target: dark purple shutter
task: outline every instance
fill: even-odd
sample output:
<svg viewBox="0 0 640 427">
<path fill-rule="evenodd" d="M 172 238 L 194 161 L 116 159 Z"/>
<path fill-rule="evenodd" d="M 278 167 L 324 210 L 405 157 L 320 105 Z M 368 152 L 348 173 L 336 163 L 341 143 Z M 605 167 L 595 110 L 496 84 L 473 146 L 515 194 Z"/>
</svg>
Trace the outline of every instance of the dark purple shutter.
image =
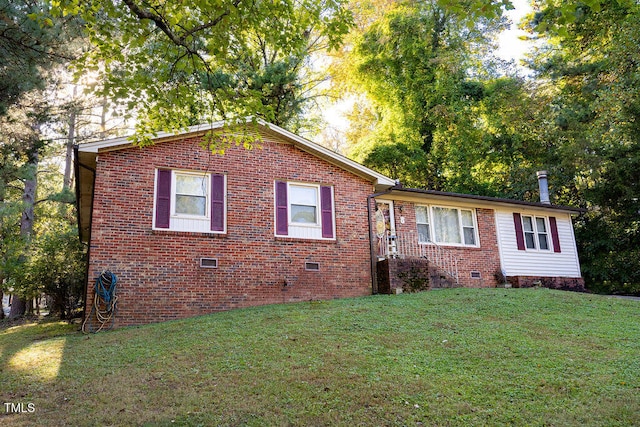
<svg viewBox="0 0 640 427">
<path fill-rule="evenodd" d="M 276 235 L 288 235 L 288 215 L 287 192 L 287 183 L 280 181 L 276 181 L 275 189 L 276 209 Z"/>
<path fill-rule="evenodd" d="M 522 224 L 521 215 L 518 213 L 513 213 L 514 223 L 515 227 L 516 235 L 517 246 L 518 250 L 525 250 L 525 244 L 523 231 Z"/>
<path fill-rule="evenodd" d="M 159 169 L 157 173 L 156 206 L 155 223 L 156 228 L 169 228 L 170 224 L 171 177 L 172 172 L 169 170 Z"/>
<path fill-rule="evenodd" d="M 322 238 L 334 238 L 333 223 L 333 217 L 332 188 L 327 186 L 322 186 L 320 190 L 321 200 L 321 210 L 322 232 Z"/>
<path fill-rule="evenodd" d="M 551 233 L 554 250 L 554 252 L 559 253 L 561 252 L 560 242 L 558 233 L 557 224 L 556 218 L 552 216 L 549 217 L 550 227 Z"/>
<path fill-rule="evenodd" d="M 211 176 L 211 231 L 224 231 L 225 204 L 224 201 L 225 196 L 224 191 L 224 182 L 225 178 L 224 175 L 216 174 Z"/>
</svg>

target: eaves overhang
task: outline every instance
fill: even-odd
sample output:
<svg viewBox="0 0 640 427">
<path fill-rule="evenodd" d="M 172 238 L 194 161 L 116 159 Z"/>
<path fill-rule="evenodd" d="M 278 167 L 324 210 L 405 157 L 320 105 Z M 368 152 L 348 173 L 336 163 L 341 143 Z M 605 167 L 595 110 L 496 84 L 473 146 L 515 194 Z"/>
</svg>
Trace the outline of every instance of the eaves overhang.
<svg viewBox="0 0 640 427">
<path fill-rule="evenodd" d="M 418 202 L 422 200 L 437 201 L 444 203 L 459 203 L 497 207 L 529 209 L 545 211 L 553 211 L 566 213 L 572 215 L 578 215 L 586 212 L 586 209 L 565 206 L 503 198 L 457 193 L 420 189 L 408 188 L 393 186 L 383 197 L 395 200 L 400 200 Z"/>
<path fill-rule="evenodd" d="M 302 150 L 368 180 L 373 183 L 376 191 L 382 191 L 395 185 L 395 180 L 366 167 L 342 155 L 273 124 L 260 119 L 246 119 L 246 125 L 254 123 L 265 131 L 280 137 Z M 183 138 L 223 128 L 228 124 L 222 121 L 197 125 L 178 132 L 160 132 L 151 138 L 155 143 L 159 143 Z M 95 153 L 118 150 L 133 147 L 129 137 L 120 137 L 112 139 L 81 144 L 78 149 L 79 153 Z M 234 123 L 230 126 L 243 125 L 243 123 Z"/>
</svg>

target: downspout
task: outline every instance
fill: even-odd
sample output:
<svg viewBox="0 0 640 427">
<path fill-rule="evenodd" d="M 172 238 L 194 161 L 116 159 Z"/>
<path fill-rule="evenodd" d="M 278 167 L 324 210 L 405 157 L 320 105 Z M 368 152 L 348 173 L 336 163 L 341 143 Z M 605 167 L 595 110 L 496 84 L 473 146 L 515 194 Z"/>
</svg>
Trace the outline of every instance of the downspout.
<svg viewBox="0 0 640 427">
<path fill-rule="evenodd" d="M 74 165 L 76 201 L 76 212 L 79 234 L 79 238 L 81 241 L 80 232 L 80 196 L 79 175 L 80 167 L 90 171 L 92 174 L 92 188 L 95 189 L 96 170 L 86 165 L 80 163 L 78 153 L 78 145 L 74 145 Z M 87 297 L 89 278 L 89 269 L 90 251 L 93 205 L 94 198 L 92 191 L 91 204 L 91 211 L 89 222 L 89 234 L 87 246 L 87 254 L 85 274 L 85 278 L 84 295 L 85 301 L 83 305 L 83 311 L 82 318 L 84 322 L 86 317 Z"/>
<path fill-rule="evenodd" d="M 370 253 L 371 274 L 372 280 L 372 294 L 378 294 L 377 273 L 377 258 L 375 253 L 374 236 L 373 226 L 372 222 L 371 201 L 377 197 L 391 193 L 395 187 L 392 187 L 387 190 L 383 192 L 377 193 L 372 194 L 367 197 L 367 205 L 368 219 L 369 231 Z"/>
</svg>

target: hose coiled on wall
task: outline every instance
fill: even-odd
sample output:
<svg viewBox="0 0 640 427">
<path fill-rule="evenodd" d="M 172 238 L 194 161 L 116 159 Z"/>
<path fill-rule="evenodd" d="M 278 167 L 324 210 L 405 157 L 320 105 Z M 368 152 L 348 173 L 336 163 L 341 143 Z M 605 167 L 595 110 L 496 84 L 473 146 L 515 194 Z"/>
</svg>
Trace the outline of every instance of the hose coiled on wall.
<svg viewBox="0 0 640 427">
<path fill-rule="evenodd" d="M 117 305 L 116 287 L 117 281 L 116 275 L 109 271 L 104 271 L 96 278 L 94 293 L 94 299 L 90 313 L 85 319 L 82 326 L 83 333 L 96 333 L 102 330 L 108 330 L 112 328 L 114 324 Z M 94 324 L 100 326 L 96 328 Z M 95 323 L 93 320 L 95 317 Z"/>
</svg>

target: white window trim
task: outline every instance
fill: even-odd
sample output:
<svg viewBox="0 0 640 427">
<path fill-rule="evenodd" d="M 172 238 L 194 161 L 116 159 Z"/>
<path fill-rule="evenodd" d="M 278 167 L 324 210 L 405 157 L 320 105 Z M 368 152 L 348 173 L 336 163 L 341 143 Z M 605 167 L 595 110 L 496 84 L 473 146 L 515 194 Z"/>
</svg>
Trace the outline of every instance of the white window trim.
<svg viewBox="0 0 640 427">
<path fill-rule="evenodd" d="M 289 227 L 322 228 L 321 210 L 320 189 L 321 185 L 317 184 L 295 182 L 287 182 L 287 211 L 288 218 L 287 218 Z M 291 195 L 291 186 L 296 187 L 306 187 L 315 189 L 316 197 L 316 202 L 315 206 L 316 210 L 316 223 L 311 223 L 293 222 L 292 219 L 292 201 L 290 195 Z M 333 211 L 333 205 L 332 207 L 332 213 Z"/>
<path fill-rule="evenodd" d="M 435 244 L 439 246 L 457 247 L 466 248 L 480 248 L 480 243 L 478 225 L 476 212 L 476 208 L 465 208 L 456 206 L 436 205 L 427 205 L 421 204 L 415 206 L 422 206 L 428 208 L 429 230 L 431 241 L 427 242 L 418 242 L 422 245 Z M 434 214 L 434 208 L 453 209 L 457 210 L 458 226 L 462 243 L 456 243 L 440 242 L 436 241 Z M 464 226 L 463 225 L 461 211 L 471 211 L 473 222 L 475 244 L 472 245 L 464 243 Z M 417 230 L 417 219 L 416 217 L 416 232 Z"/>
<path fill-rule="evenodd" d="M 223 190 L 224 198 L 224 206 L 223 231 L 210 230 L 211 218 L 211 177 L 215 173 L 190 170 L 178 169 L 171 169 L 171 195 L 170 224 L 169 228 L 164 228 L 156 227 L 156 218 L 158 183 L 158 173 L 160 168 L 155 169 L 154 182 L 153 219 L 152 230 L 157 231 L 217 234 L 227 234 L 228 218 L 228 199 L 227 188 L 228 182 L 226 173 L 224 176 L 224 186 Z M 206 212 L 206 216 L 202 216 L 179 214 L 175 214 L 175 199 L 176 195 L 175 190 L 175 178 L 176 174 L 189 174 L 199 176 L 206 176 L 207 180 Z M 206 221 L 208 225 L 206 229 L 198 230 L 187 230 L 177 227 L 171 223 L 173 219 L 180 220 L 198 220 L 204 222 Z"/>
<path fill-rule="evenodd" d="M 433 244 L 432 238 L 432 228 L 431 211 L 429 205 L 416 205 L 414 209 L 416 214 L 416 232 L 418 232 L 418 240 L 419 244 Z M 420 239 L 420 234 L 417 225 L 427 225 L 429 232 L 429 240 L 425 241 Z M 427 212 L 427 223 L 418 222 L 417 213 L 417 207 L 425 208 Z"/>
<path fill-rule="evenodd" d="M 176 170 L 172 170 L 171 183 L 171 212 L 170 214 L 172 218 L 210 220 L 211 216 L 211 173 Z M 191 176 L 202 178 L 204 176 L 207 188 L 205 196 L 205 215 L 196 215 L 180 213 L 176 212 L 177 185 L 176 181 L 178 175 Z M 226 186 L 226 179 L 225 181 L 225 188 Z M 226 196 L 226 190 L 225 192 L 225 198 Z"/>
<path fill-rule="evenodd" d="M 273 218 L 274 224 L 274 236 L 278 238 L 287 238 L 305 240 L 337 241 L 337 235 L 335 186 L 309 182 L 297 181 L 276 180 L 274 183 L 274 200 L 273 198 L 274 214 Z M 291 209 L 290 186 L 292 185 L 314 187 L 316 188 L 317 206 L 317 211 L 316 224 L 291 222 Z M 286 183 L 287 199 L 287 222 L 288 234 L 278 234 L 277 227 L 277 202 L 276 195 L 278 182 L 282 182 Z M 331 198 L 332 230 L 333 238 L 322 237 L 322 223 L 321 188 L 325 186 L 331 188 Z M 310 234 L 300 235 L 296 234 L 296 230 L 307 230 Z"/>
<path fill-rule="evenodd" d="M 549 219 L 547 216 L 529 215 L 521 214 L 521 220 L 523 237 L 526 251 L 535 252 L 540 252 L 547 253 L 553 251 L 553 239 L 551 235 Z M 526 234 L 524 222 L 525 217 L 531 218 L 534 236 L 534 240 L 535 248 L 531 248 L 527 247 L 526 240 Z M 537 224 L 536 219 L 538 218 L 544 220 L 546 231 L 541 234 L 546 234 L 547 238 L 547 249 L 541 249 L 540 246 L 539 233 Z"/>
</svg>

